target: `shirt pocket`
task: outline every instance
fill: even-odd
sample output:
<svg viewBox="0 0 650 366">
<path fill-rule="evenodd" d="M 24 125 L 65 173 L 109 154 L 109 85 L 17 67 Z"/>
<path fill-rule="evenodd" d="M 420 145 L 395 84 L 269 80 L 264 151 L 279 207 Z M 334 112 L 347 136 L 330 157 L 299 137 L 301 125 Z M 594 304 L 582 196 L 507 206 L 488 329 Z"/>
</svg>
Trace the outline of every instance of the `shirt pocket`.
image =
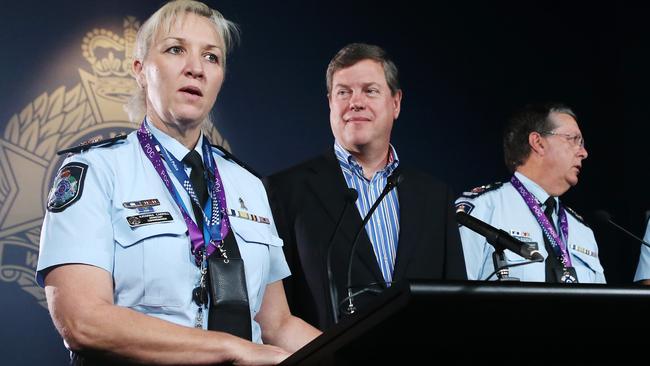
<svg viewBox="0 0 650 366">
<path fill-rule="evenodd" d="M 283 245 L 283 240 L 273 234 L 271 230 L 270 224 L 262 223 L 256 221 L 230 216 L 229 219 L 235 235 L 246 243 L 253 244 L 259 244 L 280 247 Z"/>
<path fill-rule="evenodd" d="M 512 264 L 521 262 L 526 261 L 526 259 L 519 255 L 509 250 L 504 250 L 504 254 L 506 259 L 509 264 Z"/>
<path fill-rule="evenodd" d="M 534 263 L 509 250 L 504 251 L 508 264 L 513 266 L 508 268 L 510 277 L 517 278 L 522 281 L 539 281 L 543 282 L 545 280 L 544 267 L 544 263 Z"/>
<path fill-rule="evenodd" d="M 191 259 L 190 246 L 187 234 L 187 229 L 182 220 L 174 217 L 174 221 L 147 225 L 131 228 L 123 217 L 123 222 L 118 225 L 115 234 L 115 261 L 114 265 L 115 299 L 116 304 L 123 306 L 145 306 L 160 309 L 164 312 L 164 308 L 183 306 L 188 298 L 188 293 L 193 285 L 191 276 L 194 263 Z"/>
<path fill-rule="evenodd" d="M 588 254 L 577 251 L 571 250 L 571 254 L 573 261 L 573 266 L 576 270 L 576 274 L 578 275 L 578 281 L 584 283 L 592 283 L 603 277 L 604 270 L 598 258 Z"/>
<path fill-rule="evenodd" d="M 253 312 L 253 317 L 257 312 L 261 304 L 271 264 L 270 247 L 282 247 L 283 243 L 282 240 L 271 232 L 270 225 L 240 218 L 229 216 L 231 227 L 235 236 L 241 256 L 244 261 L 249 298 Z"/>
</svg>

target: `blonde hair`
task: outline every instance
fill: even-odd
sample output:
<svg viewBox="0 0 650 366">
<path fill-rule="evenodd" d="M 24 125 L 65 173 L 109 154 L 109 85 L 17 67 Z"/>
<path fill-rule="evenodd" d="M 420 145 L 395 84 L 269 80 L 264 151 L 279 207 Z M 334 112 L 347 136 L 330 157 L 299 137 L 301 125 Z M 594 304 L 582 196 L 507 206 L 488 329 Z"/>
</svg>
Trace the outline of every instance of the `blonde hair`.
<svg viewBox="0 0 650 366">
<path fill-rule="evenodd" d="M 161 29 L 168 33 L 178 19 L 187 14 L 195 14 L 206 18 L 210 20 L 224 44 L 222 63 L 224 70 L 226 66 L 227 53 L 235 42 L 239 40 L 239 31 L 236 24 L 224 18 L 220 12 L 200 2 L 191 0 L 176 0 L 169 2 L 156 11 L 152 16 L 148 18 L 140 28 L 137 35 L 133 53 L 133 60 L 144 60 L 149 52 L 153 38 Z M 137 123 L 141 121 L 146 113 L 146 97 L 144 88 L 136 88 L 124 107 L 131 121 Z M 210 113 L 205 118 L 204 123 L 211 125 Z"/>
</svg>

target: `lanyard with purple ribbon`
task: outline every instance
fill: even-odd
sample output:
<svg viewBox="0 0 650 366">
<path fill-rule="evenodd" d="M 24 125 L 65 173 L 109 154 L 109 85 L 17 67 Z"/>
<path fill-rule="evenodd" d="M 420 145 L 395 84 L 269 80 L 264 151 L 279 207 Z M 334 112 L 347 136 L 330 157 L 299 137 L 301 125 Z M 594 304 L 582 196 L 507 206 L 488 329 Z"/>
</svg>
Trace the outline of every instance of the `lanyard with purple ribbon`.
<svg viewBox="0 0 650 366">
<path fill-rule="evenodd" d="M 204 260 L 203 255 L 203 250 L 205 246 L 205 256 L 208 257 L 218 249 L 226 261 L 227 257 L 223 245 L 223 240 L 229 232 L 230 225 L 227 213 L 225 194 L 218 169 L 211 152 L 211 149 L 206 137 L 203 138 L 203 157 L 205 165 L 212 174 L 208 174 L 209 180 L 212 184 L 212 188 L 208 191 L 211 199 L 207 208 L 211 211 L 210 220 L 202 210 L 202 217 L 196 220 L 203 219 L 207 233 L 211 238 L 206 246 L 204 238 L 197 225 L 191 218 L 168 174 L 161 158 L 162 153 L 170 169 L 185 189 L 194 203 L 201 207 L 193 189 L 187 189 L 192 185 L 183 168 L 182 163 L 166 150 L 151 133 L 144 121 L 137 133 L 138 140 L 145 154 L 152 164 L 178 206 L 188 229 L 192 246 L 192 250 L 197 266 L 201 266 Z"/>
<path fill-rule="evenodd" d="M 519 193 L 540 225 L 544 234 L 551 245 L 557 256 L 561 258 L 564 267 L 571 267 L 571 260 L 565 243 L 560 237 L 555 229 L 544 214 L 538 201 L 524 186 L 522 182 L 517 177 L 513 175 L 510 181 L 511 183 Z M 566 212 L 560 203 L 558 210 L 558 214 L 560 222 L 560 228 L 564 237 L 568 242 L 568 222 Z"/>
</svg>

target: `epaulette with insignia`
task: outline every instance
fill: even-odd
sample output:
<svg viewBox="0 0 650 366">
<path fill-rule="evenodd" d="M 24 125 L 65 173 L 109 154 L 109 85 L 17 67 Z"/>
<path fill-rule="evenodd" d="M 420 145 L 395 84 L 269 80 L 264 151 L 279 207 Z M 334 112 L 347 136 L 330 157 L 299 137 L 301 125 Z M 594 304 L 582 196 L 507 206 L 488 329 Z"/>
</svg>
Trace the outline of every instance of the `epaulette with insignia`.
<svg viewBox="0 0 650 366">
<path fill-rule="evenodd" d="M 589 227 L 589 226 L 585 221 L 583 217 L 576 212 L 571 208 L 563 204 L 562 207 L 573 216 L 580 222 L 586 226 Z"/>
<path fill-rule="evenodd" d="M 261 179 L 261 175 L 260 175 L 253 169 L 248 165 L 236 157 L 231 153 L 221 146 L 212 144 L 210 145 L 215 148 L 221 152 L 227 160 L 230 160 L 234 162 L 240 166 L 248 171 L 255 176 Z"/>
<path fill-rule="evenodd" d="M 504 184 L 500 182 L 496 182 L 491 184 L 481 186 L 474 188 L 470 191 L 462 192 L 461 197 L 471 198 L 475 198 L 487 192 L 498 189 L 499 188 Z"/>
<path fill-rule="evenodd" d="M 464 211 L 466 214 L 470 214 L 476 206 L 470 202 L 466 201 L 460 201 L 455 204 L 456 212 Z"/>
<path fill-rule="evenodd" d="M 74 147 L 58 151 L 57 155 L 69 154 L 73 154 L 85 151 L 91 148 L 96 146 L 103 147 L 107 147 L 112 145 L 121 140 L 125 139 L 128 136 L 124 134 L 119 134 L 114 137 L 106 139 L 102 139 L 97 137 L 86 141 Z"/>
</svg>

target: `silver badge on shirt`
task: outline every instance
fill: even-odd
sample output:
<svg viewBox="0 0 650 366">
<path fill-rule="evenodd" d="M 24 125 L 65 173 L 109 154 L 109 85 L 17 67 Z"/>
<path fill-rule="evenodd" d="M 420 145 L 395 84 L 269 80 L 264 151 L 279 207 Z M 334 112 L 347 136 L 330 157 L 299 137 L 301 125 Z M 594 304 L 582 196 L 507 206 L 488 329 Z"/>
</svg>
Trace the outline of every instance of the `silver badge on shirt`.
<svg viewBox="0 0 650 366">
<path fill-rule="evenodd" d="M 156 206 L 160 205 L 160 201 L 158 199 L 154 198 L 153 199 L 149 199 L 141 200 L 137 201 L 123 202 L 122 206 L 128 209 L 134 209 L 148 207 Z"/>
</svg>

